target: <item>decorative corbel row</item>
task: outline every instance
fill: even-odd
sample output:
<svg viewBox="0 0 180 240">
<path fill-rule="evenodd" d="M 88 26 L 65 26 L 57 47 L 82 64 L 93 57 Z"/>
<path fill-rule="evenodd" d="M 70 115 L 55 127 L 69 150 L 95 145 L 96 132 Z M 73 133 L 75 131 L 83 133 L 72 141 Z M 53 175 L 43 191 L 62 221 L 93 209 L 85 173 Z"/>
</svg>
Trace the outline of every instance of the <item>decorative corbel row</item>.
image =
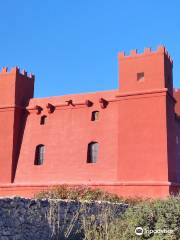
<svg viewBox="0 0 180 240">
<path fill-rule="evenodd" d="M 66 105 L 54 105 L 50 103 L 49 102 L 46 106 L 48 113 L 52 113 L 54 112 L 56 107 L 65 106 L 63 107 L 68 106 L 74 106 L 72 107 L 76 106 L 76 103 L 74 103 L 72 99 L 70 99 L 66 101 Z M 106 108 L 109 103 L 108 101 L 102 98 L 100 98 L 99 101 L 101 108 Z M 86 102 L 78 103 L 77 104 L 78 105 L 84 105 L 88 107 L 94 106 L 92 105 L 95 104 L 91 101 L 87 99 L 87 100 L 84 101 Z M 37 115 L 38 114 L 42 114 L 40 113 L 44 110 L 43 109 L 41 106 L 37 105 L 32 109 L 35 109 Z M 30 110 L 29 108 L 28 110 Z"/>
</svg>

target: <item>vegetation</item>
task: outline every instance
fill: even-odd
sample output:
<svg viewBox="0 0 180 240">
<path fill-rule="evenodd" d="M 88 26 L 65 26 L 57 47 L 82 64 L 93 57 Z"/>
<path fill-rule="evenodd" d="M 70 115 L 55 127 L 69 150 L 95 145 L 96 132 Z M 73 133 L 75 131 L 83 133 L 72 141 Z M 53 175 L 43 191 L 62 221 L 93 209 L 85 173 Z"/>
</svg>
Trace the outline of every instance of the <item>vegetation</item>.
<svg viewBox="0 0 180 240">
<path fill-rule="evenodd" d="M 35 198 L 41 199 L 45 198 L 50 199 L 66 199 L 80 201 L 86 200 L 89 201 L 102 201 L 117 202 L 121 202 L 124 200 L 123 199 L 118 197 L 117 195 L 105 192 L 99 189 L 93 189 L 89 187 L 83 186 L 72 187 L 70 186 L 62 185 L 53 188 L 49 190 L 43 191 L 35 195 Z"/>
<path fill-rule="evenodd" d="M 55 188 L 51 191 L 42 192 L 38 194 L 38 198 L 46 198 L 82 200 L 106 200 L 112 202 L 124 202 L 129 203 L 129 207 L 122 216 L 114 217 L 112 209 L 107 207 L 95 215 L 87 213 L 83 208 L 83 204 L 79 210 L 78 214 L 83 213 L 81 216 L 81 220 L 76 220 L 81 222 L 81 226 L 76 233 L 70 234 L 70 230 L 73 229 L 72 224 L 76 225 L 77 223 L 72 219 L 70 227 L 66 225 L 68 231 L 68 235 L 66 234 L 64 238 L 56 238 L 59 239 L 67 239 L 72 240 L 76 239 L 93 240 L 133 240 L 140 239 L 163 240 L 176 240 L 180 239 L 180 197 L 170 197 L 164 200 L 156 200 L 148 199 L 144 200 L 140 199 L 126 199 L 120 198 L 113 194 L 106 193 L 100 190 L 92 190 L 92 189 L 83 187 L 73 188 L 64 186 Z M 143 230 L 143 234 L 139 237 L 135 232 L 136 227 L 141 227 Z"/>
<path fill-rule="evenodd" d="M 141 239 L 164 240 L 176 240 L 180 239 L 180 197 L 171 197 L 165 200 L 153 200 L 149 201 L 141 202 L 134 206 L 128 208 L 126 212 L 119 218 L 112 221 L 113 223 L 110 231 L 111 233 L 114 227 L 113 233 L 109 239 L 114 239 L 112 240 L 121 239 L 125 240 L 128 239 Z M 135 234 L 135 229 L 140 226 L 143 230 L 143 235 L 142 233 L 141 238 Z"/>
<path fill-rule="evenodd" d="M 83 239 L 90 240 L 94 239 L 99 240 L 130 240 L 141 239 L 164 240 L 180 240 L 180 197 L 172 197 L 165 200 L 150 200 L 145 202 L 141 201 L 134 205 L 129 207 L 123 215 L 117 218 L 111 218 L 111 214 L 106 211 L 96 218 L 99 218 L 100 222 L 92 220 L 92 217 L 88 217 L 84 216 L 84 226 L 83 226 L 85 238 Z M 143 230 L 143 235 L 139 236 L 135 234 L 135 229 L 140 226 Z"/>
</svg>

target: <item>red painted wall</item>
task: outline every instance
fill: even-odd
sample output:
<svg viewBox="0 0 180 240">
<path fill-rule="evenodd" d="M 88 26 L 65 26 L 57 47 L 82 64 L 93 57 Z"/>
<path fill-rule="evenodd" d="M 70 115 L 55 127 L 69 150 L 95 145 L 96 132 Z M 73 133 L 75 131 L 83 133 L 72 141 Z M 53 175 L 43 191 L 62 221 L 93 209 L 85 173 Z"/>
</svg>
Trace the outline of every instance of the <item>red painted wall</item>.
<svg viewBox="0 0 180 240">
<path fill-rule="evenodd" d="M 174 94 L 174 96 L 177 102 L 176 101 L 175 109 L 176 115 L 175 115 L 176 135 L 176 170 L 177 182 L 180 182 L 180 89 L 175 89 Z"/>
<path fill-rule="evenodd" d="M 89 181 L 100 180 L 115 180 L 117 176 L 118 148 L 118 106 L 116 102 L 112 103 L 111 106 L 104 109 L 100 108 L 99 99 L 102 96 L 108 98 L 113 97 L 115 92 L 110 93 L 92 94 L 82 95 L 79 100 L 74 96 L 33 100 L 30 103 L 30 107 L 35 105 L 36 101 L 44 109 L 39 116 L 35 110 L 29 110 L 30 112 L 26 124 L 26 130 L 24 134 L 15 181 L 15 182 L 42 183 L 47 182 L 70 181 L 78 181 L 85 180 Z M 87 145 L 92 141 L 97 141 L 99 144 L 99 154 L 97 164 L 87 164 Z M 34 164 L 35 149 L 38 144 L 45 144 L 45 155 L 44 164 L 36 167 Z M 55 111 L 49 114 L 45 105 L 49 102 L 55 104 L 64 104 L 67 99 L 72 99 L 76 106 L 62 106 L 56 107 Z M 97 110 L 100 112 L 98 121 L 91 121 L 91 112 Z M 85 102 L 86 98 L 90 100 L 94 103 L 92 107 L 87 107 L 85 104 L 81 105 L 76 105 L 76 102 Z M 40 118 L 43 114 L 47 116 L 46 125 L 40 125 Z"/>
<path fill-rule="evenodd" d="M 23 129 L 23 117 L 26 111 L 26 107 L 29 103 L 29 99 L 33 97 L 34 85 L 34 76 L 27 76 L 27 74 L 24 70 L 21 74 L 18 68 L 13 68 L 9 73 L 7 68 L 3 68 L 0 74 L 0 127 L 0 131 L 1 135 L 0 140 L 0 183 L 9 183 L 13 181 L 16 167 L 18 159 L 18 155 L 20 150 L 21 136 Z"/>
<path fill-rule="evenodd" d="M 0 76 L 0 91 L 4 93 L 0 98 L 0 130 L 2 138 L 0 138 L 0 156 L 4 156 L 0 160 L 0 195 L 19 194 L 23 196 L 31 196 L 35 192 L 53 185 L 63 184 L 76 185 L 83 184 L 104 189 L 125 196 L 164 197 L 172 193 L 177 193 L 180 188 L 180 175 L 179 153 L 176 135 L 180 136 L 180 125 L 174 112 L 180 113 L 177 101 L 180 102 L 180 97 L 173 96 L 172 68 L 174 64 L 165 48 L 161 46 L 154 52 L 145 48 L 145 52 L 140 54 L 133 50 L 129 56 L 119 53 L 119 63 L 120 89 L 112 91 L 62 96 L 38 99 L 33 97 L 34 81 L 33 76 L 27 77 L 27 72 L 20 73 L 18 69 L 8 72 L 4 69 Z M 87 163 L 87 144 L 93 141 L 99 142 L 99 151 L 97 163 Z M 35 153 L 36 146 L 42 143 L 45 147 L 44 165 L 34 165 Z M 99 111 L 99 119 L 91 122 L 91 115 L 93 111 Z M 45 125 L 41 125 L 40 120 L 43 115 L 47 116 Z"/>
</svg>

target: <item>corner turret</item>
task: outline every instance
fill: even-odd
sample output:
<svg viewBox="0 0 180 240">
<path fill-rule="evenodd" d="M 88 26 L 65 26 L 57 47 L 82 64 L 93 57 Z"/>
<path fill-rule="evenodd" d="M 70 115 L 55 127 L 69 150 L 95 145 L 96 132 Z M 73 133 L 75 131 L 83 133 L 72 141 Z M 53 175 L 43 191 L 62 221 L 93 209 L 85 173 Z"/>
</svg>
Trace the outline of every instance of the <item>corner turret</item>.
<svg viewBox="0 0 180 240">
<path fill-rule="evenodd" d="M 19 67 L 12 68 L 9 72 L 5 66 L 0 73 L 0 157 L 0 184 L 5 183 L 9 183 L 13 182 L 14 176 L 16 169 L 21 143 L 22 133 L 23 133 L 26 120 L 26 111 L 25 109 L 33 95 L 34 91 L 34 75 L 28 75 L 26 71 L 20 72 Z"/>
<path fill-rule="evenodd" d="M 155 90 L 167 88 L 170 94 L 173 95 L 173 83 L 172 74 L 173 62 L 169 54 L 164 46 L 159 46 L 156 51 L 153 51 L 149 48 L 145 48 L 143 53 L 138 53 L 137 50 L 132 50 L 128 56 L 123 52 L 120 52 L 118 57 L 119 59 L 119 70 L 120 68 L 119 74 L 120 90 L 130 92 L 136 91 Z"/>
<path fill-rule="evenodd" d="M 33 97 L 34 89 L 34 78 L 35 78 L 33 74 L 28 75 L 26 71 L 24 69 L 21 73 L 19 68 L 17 67 L 12 68 L 9 72 L 7 67 L 3 67 L 1 72 L 0 73 L 0 93 L 1 91 L 0 98 L 0 107 L 2 106 L 17 105 L 22 106 L 22 107 L 28 104 L 29 99 Z"/>
</svg>

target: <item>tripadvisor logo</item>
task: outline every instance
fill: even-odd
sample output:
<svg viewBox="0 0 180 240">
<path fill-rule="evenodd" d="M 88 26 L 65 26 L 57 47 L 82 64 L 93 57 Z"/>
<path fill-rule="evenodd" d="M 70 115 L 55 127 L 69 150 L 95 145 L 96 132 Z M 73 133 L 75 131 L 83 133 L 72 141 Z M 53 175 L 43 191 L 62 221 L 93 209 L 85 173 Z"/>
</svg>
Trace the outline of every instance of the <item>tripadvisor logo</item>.
<svg viewBox="0 0 180 240">
<path fill-rule="evenodd" d="M 141 227 L 136 227 L 135 232 L 136 235 L 141 236 L 143 233 L 143 228 Z"/>
<path fill-rule="evenodd" d="M 150 229 L 144 229 L 141 227 L 136 227 L 135 230 L 135 234 L 138 236 L 144 235 L 142 234 L 144 233 L 149 235 L 154 234 L 173 234 L 174 231 L 170 229 L 154 229 L 156 230 Z"/>
</svg>

